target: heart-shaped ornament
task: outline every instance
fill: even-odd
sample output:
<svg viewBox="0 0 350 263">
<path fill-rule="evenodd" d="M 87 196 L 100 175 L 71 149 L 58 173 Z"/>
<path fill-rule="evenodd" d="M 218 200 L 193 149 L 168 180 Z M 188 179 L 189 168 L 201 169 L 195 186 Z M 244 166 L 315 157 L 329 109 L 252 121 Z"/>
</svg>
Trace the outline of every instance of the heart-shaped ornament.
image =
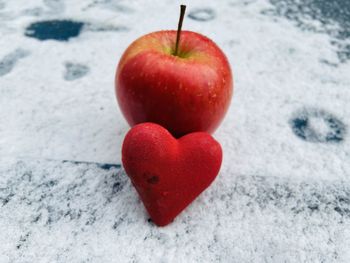
<svg viewBox="0 0 350 263">
<path fill-rule="evenodd" d="M 203 132 L 196 132 L 188 134 L 178 139 L 174 138 L 166 129 L 159 125 L 152 123 L 143 123 L 135 126 L 129 131 L 124 140 L 122 148 L 122 160 L 125 171 L 130 178 L 154 223 L 160 226 L 164 226 L 168 224 L 213 182 L 219 172 L 222 160 L 222 150 L 220 145 L 210 134 Z"/>
</svg>

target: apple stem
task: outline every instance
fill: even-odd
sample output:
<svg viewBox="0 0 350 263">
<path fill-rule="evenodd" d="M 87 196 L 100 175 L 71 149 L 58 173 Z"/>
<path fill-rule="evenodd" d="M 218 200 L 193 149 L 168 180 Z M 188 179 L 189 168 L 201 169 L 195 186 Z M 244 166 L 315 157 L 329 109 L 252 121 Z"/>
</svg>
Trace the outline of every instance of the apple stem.
<svg viewBox="0 0 350 263">
<path fill-rule="evenodd" d="M 173 55 L 177 56 L 178 54 L 178 50 L 180 39 L 181 31 L 184 17 L 186 9 L 186 5 L 180 5 L 180 17 L 179 19 L 177 32 L 176 39 L 175 50 Z"/>
</svg>

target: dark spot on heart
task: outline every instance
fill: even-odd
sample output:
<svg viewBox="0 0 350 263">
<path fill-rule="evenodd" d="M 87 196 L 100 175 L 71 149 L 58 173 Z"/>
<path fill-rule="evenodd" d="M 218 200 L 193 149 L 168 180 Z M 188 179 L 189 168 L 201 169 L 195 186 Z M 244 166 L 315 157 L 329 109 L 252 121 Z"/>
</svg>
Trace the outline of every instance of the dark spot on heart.
<svg viewBox="0 0 350 263">
<path fill-rule="evenodd" d="M 215 18 L 215 14 L 214 10 L 207 8 L 199 8 L 201 9 L 196 9 L 190 12 L 188 16 L 190 18 L 194 20 L 203 22 L 205 21 L 209 21 Z"/>
<path fill-rule="evenodd" d="M 150 172 L 144 172 L 143 175 L 143 177 L 147 183 L 152 184 L 157 184 L 159 181 L 159 176 Z"/>
<path fill-rule="evenodd" d="M 150 184 L 157 184 L 159 181 L 159 177 L 157 176 L 151 176 L 151 177 L 147 179 L 147 182 Z"/>
<path fill-rule="evenodd" d="M 29 37 L 35 38 L 43 41 L 48 40 L 67 41 L 71 38 L 79 36 L 80 33 L 84 24 L 83 22 L 74 21 L 70 20 L 47 20 L 45 21 L 41 21 L 32 23 L 26 28 L 25 35 Z"/>
<path fill-rule="evenodd" d="M 304 109 L 296 113 L 294 117 L 291 118 L 290 123 L 292 129 L 295 135 L 304 140 L 309 142 L 322 143 L 338 143 L 344 140 L 346 129 L 344 123 L 337 118 L 331 114 L 319 109 Z"/>
</svg>

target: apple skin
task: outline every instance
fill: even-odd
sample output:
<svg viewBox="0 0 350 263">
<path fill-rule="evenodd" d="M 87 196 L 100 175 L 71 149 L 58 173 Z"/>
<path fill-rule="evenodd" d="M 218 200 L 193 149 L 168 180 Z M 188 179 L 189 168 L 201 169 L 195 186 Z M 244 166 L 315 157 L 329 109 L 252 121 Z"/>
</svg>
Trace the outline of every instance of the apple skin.
<svg viewBox="0 0 350 263">
<path fill-rule="evenodd" d="M 120 60 L 115 77 L 115 86 L 117 98 L 121 110 L 130 126 L 145 122 L 153 122 L 161 125 L 170 131 L 176 138 L 192 132 L 203 131 L 212 134 L 219 125 L 228 109 L 233 92 L 233 81 L 230 66 L 225 55 L 213 41 L 203 35 L 189 31 L 182 31 L 181 36 L 178 55 L 173 55 L 175 47 L 176 30 L 154 32 L 143 36 L 133 42 L 126 50 Z"/>
</svg>

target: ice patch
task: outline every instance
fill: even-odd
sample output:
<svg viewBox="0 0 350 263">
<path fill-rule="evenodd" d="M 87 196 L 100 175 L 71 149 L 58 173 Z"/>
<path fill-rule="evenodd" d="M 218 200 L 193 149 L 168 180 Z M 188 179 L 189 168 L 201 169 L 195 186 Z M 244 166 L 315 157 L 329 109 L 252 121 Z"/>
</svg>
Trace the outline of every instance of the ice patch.
<svg viewBox="0 0 350 263">
<path fill-rule="evenodd" d="M 65 63 L 65 68 L 64 79 L 68 81 L 72 81 L 83 77 L 89 72 L 89 67 L 85 65 L 77 63 L 74 63 L 69 62 Z"/>
<path fill-rule="evenodd" d="M 1 77 L 11 72 L 15 66 L 18 61 L 19 60 L 29 55 L 31 53 L 27 50 L 25 50 L 23 49 L 19 48 L 17 49 L 3 57 L 0 61 L 0 77 Z"/>
<path fill-rule="evenodd" d="M 49 20 L 45 21 L 35 22 L 29 25 L 26 29 L 25 36 L 35 38 L 42 41 L 44 40 L 48 40 L 67 41 L 71 38 L 79 36 L 84 23 L 75 21 L 67 20 Z"/>
<path fill-rule="evenodd" d="M 291 120 L 290 123 L 295 134 L 299 137 L 306 141 L 313 142 L 340 142 L 344 139 L 346 132 L 345 125 L 338 119 L 334 116 L 322 110 L 312 109 L 306 109 L 296 114 Z"/>
<path fill-rule="evenodd" d="M 213 9 L 206 8 L 202 8 L 200 9 L 196 9 L 189 12 L 188 17 L 194 20 L 201 21 L 209 21 L 215 18 L 215 13 Z"/>
</svg>

